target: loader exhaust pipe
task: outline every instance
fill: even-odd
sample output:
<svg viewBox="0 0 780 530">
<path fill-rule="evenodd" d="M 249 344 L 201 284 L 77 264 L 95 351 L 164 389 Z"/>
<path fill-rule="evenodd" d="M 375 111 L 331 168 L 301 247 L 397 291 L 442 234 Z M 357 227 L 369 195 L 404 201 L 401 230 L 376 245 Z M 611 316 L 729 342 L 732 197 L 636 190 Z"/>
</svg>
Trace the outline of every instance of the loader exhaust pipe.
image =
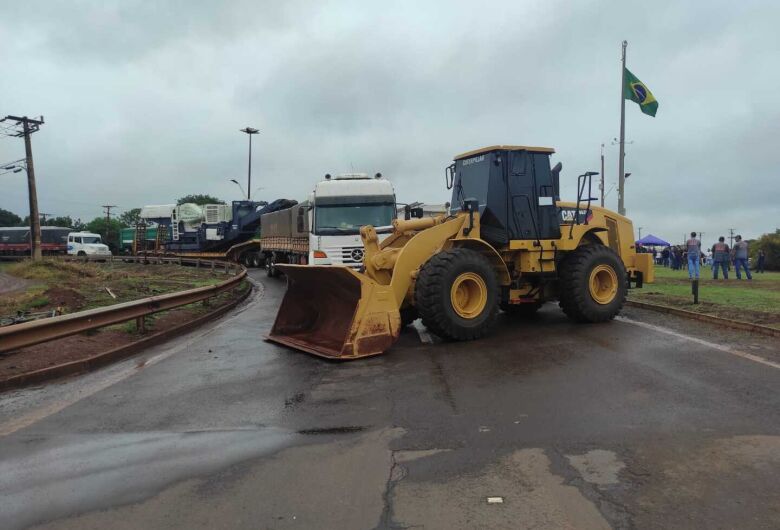
<svg viewBox="0 0 780 530">
<path fill-rule="evenodd" d="M 271 341 L 321 356 L 336 359 L 351 359 L 380 354 L 394 343 L 400 332 L 400 314 L 392 292 L 388 286 L 379 285 L 373 280 L 346 267 L 332 266 L 277 265 L 287 278 L 288 286 L 274 324 L 267 338 Z"/>
</svg>

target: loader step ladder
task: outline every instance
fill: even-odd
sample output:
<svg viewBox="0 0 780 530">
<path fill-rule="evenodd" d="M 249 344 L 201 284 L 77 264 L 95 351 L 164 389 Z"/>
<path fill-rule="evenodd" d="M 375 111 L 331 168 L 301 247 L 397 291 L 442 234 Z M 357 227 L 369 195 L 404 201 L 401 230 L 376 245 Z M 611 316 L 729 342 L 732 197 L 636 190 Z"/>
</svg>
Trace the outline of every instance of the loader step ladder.
<svg viewBox="0 0 780 530">
<path fill-rule="evenodd" d="M 179 234 L 178 223 L 174 223 L 171 227 L 172 229 L 172 238 L 175 242 L 179 240 Z"/>
</svg>

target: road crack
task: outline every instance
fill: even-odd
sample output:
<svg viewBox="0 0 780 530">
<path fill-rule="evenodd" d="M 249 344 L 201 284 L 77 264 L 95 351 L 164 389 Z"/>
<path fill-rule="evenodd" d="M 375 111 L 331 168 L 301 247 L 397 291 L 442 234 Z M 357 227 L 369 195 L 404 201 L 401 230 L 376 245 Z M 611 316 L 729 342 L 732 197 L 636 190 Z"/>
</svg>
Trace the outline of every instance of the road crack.
<svg viewBox="0 0 780 530">
<path fill-rule="evenodd" d="M 383 494 L 383 511 L 377 529 L 401 530 L 405 530 L 413 527 L 400 525 L 393 520 L 393 498 L 394 490 L 397 484 L 407 476 L 406 468 L 396 461 L 396 450 L 390 450 L 391 465 Z"/>
</svg>

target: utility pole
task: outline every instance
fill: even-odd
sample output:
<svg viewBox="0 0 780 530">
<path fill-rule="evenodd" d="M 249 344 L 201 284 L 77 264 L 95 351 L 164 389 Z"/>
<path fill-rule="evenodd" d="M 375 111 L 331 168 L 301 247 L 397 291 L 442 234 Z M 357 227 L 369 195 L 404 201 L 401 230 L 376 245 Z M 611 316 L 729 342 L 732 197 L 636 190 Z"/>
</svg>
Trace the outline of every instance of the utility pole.
<svg viewBox="0 0 780 530">
<path fill-rule="evenodd" d="M 247 199 L 250 200 L 251 186 L 251 181 L 252 147 L 252 135 L 259 133 L 259 130 L 248 126 L 243 129 L 239 131 L 246 133 L 249 137 L 249 148 L 248 171 Z"/>
<path fill-rule="evenodd" d="M 109 242 L 110 226 L 110 209 L 118 207 L 115 205 L 102 205 L 101 207 L 105 210 L 106 216 L 106 226 L 105 243 L 107 246 Z"/>
<path fill-rule="evenodd" d="M 601 164 L 600 187 L 600 201 L 601 207 L 605 207 L 605 189 L 604 191 L 605 183 L 605 164 L 604 149 L 605 145 L 603 142 L 601 145 Z"/>
<path fill-rule="evenodd" d="M 618 214 L 625 215 L 624 191 L 625 191 L 624 159 L 625 155 L 625 96 L 624 92 L 625 82 L 626 55 L 627 41 L 623 40 L 622 45 L 621 74 L 620 101 L 621 106 L 620 125 L 619 154 L 618 196 Z"/>
<path fill-rule="evenodd" d="M 21 117 L 9 115 L 0 121 L 4 122 L 8 120 L 13 121 L 22 126 L 22 130 L 12 135 L 18 137 L 24 137 L 25 142 L 26 162 L 26 169 L 28 184 L 28 192 L 30 213 L 31 247 L 31 260 L 38 261 L 42 259 L 41 246 L 41 235 L 35 178 L 33 159 L 30 136 L 37 131 L 44 122 L 42 115 L 39 120 L 31 119 L 26 116 Z"/>
<path fill-rule="evenodd" d="M 641 240 L 641 232 L 643 227 L 638 227 L 638 240 Z"/>
<path fill-rule="evenodd" d="M 729 238 L 730 242 L 729 244 L 729 248 L 732 248 L 733 246 L 734 233 L 736 229 L 734 228 L 728 228 L 730 234 Z"/>
</svg>

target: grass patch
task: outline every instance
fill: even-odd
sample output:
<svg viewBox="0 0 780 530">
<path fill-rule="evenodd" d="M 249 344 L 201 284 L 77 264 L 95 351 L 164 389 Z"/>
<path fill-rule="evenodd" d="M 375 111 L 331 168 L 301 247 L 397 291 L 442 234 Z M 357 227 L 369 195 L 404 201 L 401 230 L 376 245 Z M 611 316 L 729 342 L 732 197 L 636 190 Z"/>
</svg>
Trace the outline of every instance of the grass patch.
<svg viewBox="0 0 780 530">
<path fill-rule="evenodd" d="M 745 321 L 780 327 L 780 272 L 768 272 L 761 274 L 753 273 L 753 280 L 737 280 L 732 269 L 728 280 L 713 280 L 711 267 L 702 267 L 699 288 L 700 305 L 694 305 L 687 270 L 676 271 L 662 267 L 656 267 L 656 281 L 652 284 L 646 284 L 643 289 L 632 289 L 629 293 L 630 299 L 677 307 L 696 312 Z"/>
<path fill-rule="evenodd" d="M 18 311 L 41 310 L 60 307 L 67 313 L 100 307 L 172 292 L 217 284 L 230 277 L 220 272 L 202 268 L 183 267 L 173 264 L 158 264 L 140 265 L 118 261 L 101 263 L 65 261 L 54 257 L 37 262 L 25 261 L 13 263 L 4 263 L 3 272 L 35 283 L 26 290 L 0 296 L 0 316 L 13 315 Z"/>
</svg>

